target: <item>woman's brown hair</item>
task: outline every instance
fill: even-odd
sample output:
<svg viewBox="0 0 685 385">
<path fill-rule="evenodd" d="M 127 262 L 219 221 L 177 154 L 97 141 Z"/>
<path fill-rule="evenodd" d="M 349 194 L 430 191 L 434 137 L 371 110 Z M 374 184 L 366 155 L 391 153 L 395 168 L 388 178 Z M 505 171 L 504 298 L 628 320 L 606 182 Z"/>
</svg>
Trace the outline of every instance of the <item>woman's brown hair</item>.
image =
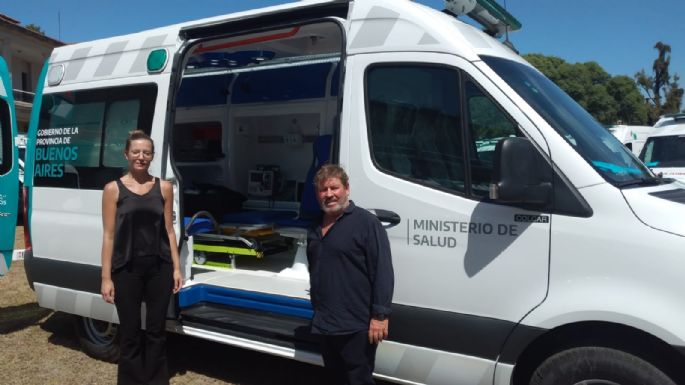
<svg viewBox="0 0 685 385">
<path fill-rule="evenodd" d="M 135 140 L 149 140 L 152 145 L 152 149 L 154 154 L 154 142 L 149 135 L 147 135 L 144 131 L 140 130 L 135 130 L 130 132 L 127 138 L 125 146 L 125 151 L 128 152 L 131 142 Z"/>
</svg>

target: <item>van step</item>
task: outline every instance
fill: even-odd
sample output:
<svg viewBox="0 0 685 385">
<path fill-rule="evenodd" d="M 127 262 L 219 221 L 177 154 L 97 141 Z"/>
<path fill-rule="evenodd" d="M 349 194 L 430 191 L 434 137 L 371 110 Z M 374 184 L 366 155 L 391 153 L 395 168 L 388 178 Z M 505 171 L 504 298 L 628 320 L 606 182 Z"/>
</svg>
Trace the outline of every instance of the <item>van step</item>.
<svg viewBox="0 0 685 385">
<path fill-rule="evenodd" d="M 306 350 L 313 352 L 319 352 L 318 338 L 310 333 L 310 323 L 308 319 L 250 309 L 239 308 L 217 304 L 203 302 L 181 310 L 181 320 L 184 325 L 259 341 L 281 346 Z"/>
</svg>

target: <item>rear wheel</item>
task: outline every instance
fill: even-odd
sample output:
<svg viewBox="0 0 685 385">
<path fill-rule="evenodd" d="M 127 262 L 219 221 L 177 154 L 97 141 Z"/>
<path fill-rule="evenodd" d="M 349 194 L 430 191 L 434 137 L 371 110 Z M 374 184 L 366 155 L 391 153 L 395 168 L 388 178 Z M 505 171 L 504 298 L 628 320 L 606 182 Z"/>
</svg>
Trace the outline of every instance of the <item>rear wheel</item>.
<svg viewBox="0 0 685 385">
<path fill-rule="evenodd" d="M 77 316 L 75 320 L 75 326 L 77 337 L 82 348 L 89 356 L 109 362 L 116 362 L 119 355 L 118 332 L 118 325 L 113 323 L 103 321 L 95 320 L 91 318 Z"/>
<path fill-rule="evenodd" d="M 560 352 L 550 357 L 539 366 L 533 375 L 530 384 L 535 385 L 677 385 L 666 374 L 650 363 L 634 355 L 614 349 L 601 347 L 579 347 Z"/>
</svg>

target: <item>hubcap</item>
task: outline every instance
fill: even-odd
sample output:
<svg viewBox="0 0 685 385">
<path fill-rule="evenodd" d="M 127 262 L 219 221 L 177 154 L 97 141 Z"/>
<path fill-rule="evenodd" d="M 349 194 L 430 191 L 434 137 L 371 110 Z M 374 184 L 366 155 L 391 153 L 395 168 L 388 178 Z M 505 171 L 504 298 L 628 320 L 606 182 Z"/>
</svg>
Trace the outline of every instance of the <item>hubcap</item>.
<svg viewBox="0 0 685 385">
<path fill-rule="evenodd" d="M 91 341 L 100 345 L 108 345 L 112 343 L 116 335 L 117 329 L 117 325 L 112 323 L 96 320 L 88 318 L 84 318 L 83 320 L 85 332 L 86 332 L 88 337 Z"/>
</svg>

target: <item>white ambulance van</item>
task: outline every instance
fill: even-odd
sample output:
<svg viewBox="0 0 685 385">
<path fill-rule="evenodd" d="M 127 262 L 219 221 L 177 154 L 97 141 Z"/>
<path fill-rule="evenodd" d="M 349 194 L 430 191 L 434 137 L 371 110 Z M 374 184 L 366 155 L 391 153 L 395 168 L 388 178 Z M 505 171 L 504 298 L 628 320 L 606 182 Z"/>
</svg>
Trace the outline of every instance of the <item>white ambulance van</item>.
<svg viewBox="0 0 685 385">
<path fill-rule="evenodd" d="M 673 124 L 663 125 L 655 129 L 648 137 L 639 158 L 655 173 L 660 174 L 664 177 L 678 179 L 685 182 L 685 122 L 678 124 Z"/>
<path fill-rule="evenodd" d="M 17 127 L 10 73 L 4 58 L 0 57 L 0 277 L 4 276 L 8 271 L 12 261 L 13 255 L 15 228 L 17 223 L 19 190 L 18 167 L 18 158 L 15 144 L 16 128 Z"/>
<path fill-rule="evenodd" d="M 307 330 L 312 313 L 305 255 L 306 229 L 317 212 L 312 183 L 313 172 L 324 162 L 342 163 L 350 174 L 352 198 L 358 205 L 373 210 L 387 228 L 391 243 L 396 283 L 389 338 L 378 347 L 376 376 L 403 384 L 685 384 L 685 303 L 680 296 L 685 290 L 685 185 L 659 179 L 572 99 L 495 37 L 521 25 L 493 1 L 448 1 L 450 13 L 465 13 L 484 24 L 485 32 L 448 14 L 407 0 L 320 0 L 298 2 L 56 48 L 47 65 L 39 114 L 30 127 L 25 183 L 30 186 L 29 219 L 31 250 L 26 257 L 26 273 L 41 306 L 76 315 L 84 349 L 92 355 L 107 359 L 116 357 L 116 310 L 100 298 L 101 195 L 104 184 L 122 174 L 124 139 L 135 127 L 150 133 L 158 150 L 151 172 L 175 184 L 175 221 L 186 281 L 168 313 L 169 331 L 317 364 L 321 363 L 317 345 Z"/>
<path fill-rule="evenodd" d="M 627 125 L 616 125 L 608 128 L 609 132 L 614 136 L 637 156 L 639 155 L 645 143 L 646 139 L 653 130 L 655 128 L 651 126 Z"/>
</svg>

